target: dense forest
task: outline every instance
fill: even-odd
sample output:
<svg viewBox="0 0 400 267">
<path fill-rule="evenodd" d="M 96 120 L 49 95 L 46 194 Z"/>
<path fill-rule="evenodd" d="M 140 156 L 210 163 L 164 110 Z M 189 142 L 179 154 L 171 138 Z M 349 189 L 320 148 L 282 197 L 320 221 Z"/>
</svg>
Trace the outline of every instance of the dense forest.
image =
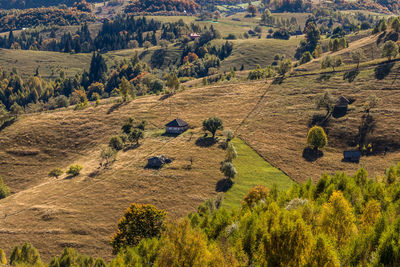
<svg viewBox="0 0 400 267">
<path fill-rule="evenodd" d="M 95 21 L 95 17 L 92 14 L 74 9 L 45 8 L 44 8 L 38 8 L 34 9 L 19 10 L 5 11 L 0 11 L 0 32 L 8 31 L 13 30 L 19 30 L 24 28 L 28 28 L 35 27 L 41 25 L 51 26 L 53 25 L 62 26 L 75 25 L 79 25 L 86 22 L 91 22 Z"/>
<path fill-rule="evenodd" d="M 46 7 L 62 5 L 72 6 L 78 1 L 76 0 L 12 0 L 8 1 L 6 0 L 1 0 L 0 3 L 0 9 L 24 9 L 31 8 Z M 101 2 L 103 1 L 97 0 L 87 0 L 87 2 Z"/>
<path fill-rule="evenodd" d="M 199 6 L 195 1 L 191 0 L 151 0 L 143 1 L 139 0 L 135 0 L 126 6 L 125 11 L 127 13 L 143 13 L 141 12 L 150 13 L 182 13 L 195 14 Z"/>
</svg>

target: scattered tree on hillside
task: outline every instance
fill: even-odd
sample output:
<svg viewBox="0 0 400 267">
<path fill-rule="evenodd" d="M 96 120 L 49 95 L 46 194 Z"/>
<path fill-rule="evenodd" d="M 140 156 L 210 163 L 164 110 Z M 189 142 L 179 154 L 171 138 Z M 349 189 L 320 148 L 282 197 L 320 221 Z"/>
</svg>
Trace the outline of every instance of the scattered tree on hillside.
<svg viewBox="0 0 400 267">
<path fill-rule="evenodd" d="M 326 146 L 328 142 L 327 137 L 323 128 L 318 126 L 313 126 L 309 131 L 307 137 L 307 144 L 313 148 L 315 150 L 317 150 Z"/>
<path fill-rule="evenodd" d="M 280 61 L 277 70 L 278 74 L 279 74 L 283 77 L 285 77 L 286 73 L 290 72 L 292 68 L 293 65 L 291 59 L 287 58 Z"/>
<path fill-rule="evenodd" d="M 226 156 L 225 161 L 230 162 L 231 162 L 235 159 L 236 159 L 238 155 L 237 154 L 236 150 L 233 144 L 231 143 L 229 143 L 226 151 Z"/>
<path fill-rule="evenodd" d="M 102 148 L 100 155 L 101 161 L 100 165 L 103 166 L 107 167 L 108 166 L 114 162 L 116 161 L 116 159 L 117 151 L 112 148 L 108 146 L 109 147 Z"/>
<path fill-rule="evenodd" d="M 135 145 L 139 145 L 139 140 L 143 138 L 144 136 L 144 134 L 143 130 L 136 128 L 129 134 L 128 138 L 130 142 L 135 143 L 137 144 Z"/>
<path fill-rule="evenodd" d="M 357 49 L 351 52 L 351 56 L 353 61 L 356 62 L 357 66 L 356 68 L 357 70 L 359 69 L 359 65 L 363 58 L 364 60 L 365 56 L 364 53 L 362 49 Z"/>
<path fill-rule="evenodd" d="M 223 130 L 223 124 L 222 120 L 216 117 L 212 117 L 203 121 L 203 129 L 204 131 L 208 131 L 212 134 L 212 138 L 215 138 L 215 135 L 218 130 Z"/>
<path fill-rule="evenodd" d="M 167 75 L 166 80 L 166 85 L 169 89 L 172 94 L 173 94 L 179 89 L 180 83 L 180 82 L 176 74 L 175 73 L 171 73 Z"/>
<path fill-rule="evenodd" d="M 49 177 L 53 177 L 57 179 L 58 179 L 58 177 L 62 175 L 64 172 L 63 170 L 59 168 L 54 168 L 56 169 L 52 169 L 48 174 Z"/>
<path fill-rule="evenodd" d="M 258 13 L 258 10 L 256 6 L 252 4 L 249 4 L 247 8 L 247 12 L 251 14 L 252 18 L 253 17 Z"/>
<path fill-rule="evenodd" d="M 118 224 L 118 231 L 113 237 L 111 242 L 113 249 L 113 253 L 115 254 L 129 246 L 135 246 L 144 238 L 148 238 L 159 237 L 164 229 L 164 220 L 166 216 L 166 212 L 156 208 L 152 205 L 138 204 L 131 204 L 131 205 L 120 220 Z"/>
<path fill-rule="evenodd" d="M 399 48 L 397 44 L 394 41 L 390 40 L 386 42 L 385 43 L 382 49 L 382 55 L 385 57 L 387 57 L 389 61 L 396 57 L 397 56 L 399 52 Z"/>
<path fill-rule="evenodd" d="M 121 95 L 124 102 L 128 100 L 130 95 L 132 91 L 132 86 L 130 82 L 124 77 L 121 80 L 119 87 L 119 91 Z"/>
<path fill-rule="evenodd" d="M 341 57 L 339 56 L 337 56 L 333 58 L 329 56 L 327 56 L 322 60 L 321 64 L 321 68 L 323 69 L 331 67 L 334 72 L 335 70 L 335 68 L 341 66 L 343 63 L 343 61 Z"/>
<path fill-rule="evenodd" d="M 223 162 L 221 167 L 220 169 L 222 173 L 223 173 L 226 178 L 231 180 L 236 176 L 237 172 L 234 166 L 231 162 Z"/>
<path fill-rule="evenodd" d="M 324 121 L 328 120 L 331 116 L 334 110 L 336 102 L 334 98 L 327 92 L 325 92 L 325 94 L 317 97 L 316 104 L 317 109 L 325 109 L 326 111 L 326 113 Z"/>
</svg>

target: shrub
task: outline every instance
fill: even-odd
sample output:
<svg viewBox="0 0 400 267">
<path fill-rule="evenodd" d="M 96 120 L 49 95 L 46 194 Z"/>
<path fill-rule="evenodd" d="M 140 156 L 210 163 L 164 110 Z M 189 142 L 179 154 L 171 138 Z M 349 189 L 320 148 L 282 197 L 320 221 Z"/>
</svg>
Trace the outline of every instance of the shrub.
<svg viewBox="0 0 400 267">
<path fill-rule="evenodd" d="M 63 170 L 62 170 L 59 168 L 54 168 L 56 169 L 52 169 L 48 174 L 49 177 L 53 177 L 57 179 L 58 179 L 58 177 L 62 175 L 64 173 Z"/>
<path fill-rule="evenodd" d="M 113 149 L 117 151 L 121 150 L 122 148 L 123 150 L 123 142 L 120 136 L 114 136 L 110 139 L 109 144 L 109 146 Z"/>
<path fill-rule="evenodd" d="M 0 265 L 5 265 L 7 264 L 7 260 L 6 255 L 3 249 L 0 249 Z"/>
<path fill-rule="evenodd" d="M 312 56 L 310 52 L 309 51 L 305 51 L 307 52 L 304 52 L 301 59 L 300 60 L 300 64 L 304 64 L 311 61 L 313 57 Z"/>
<path fill-rule="evenodd" d="M 61 95 L 56 97 L 55 96 L 54 100 L 57 108 L 68 107 L 69 105 L 69 101 L 67 97 L 63 95 Z"/>
<path fill-rule="evenodd" d="M 251 189 L 243 199 L 242 205 L 246 206 L 251 207 L 258 203 L 261 200 L 266 199 L 270 191 L 269 189 L 262 185 L 258 185 Z"/>
<path fill-rule="evenodd" d="M 0 177 L 0 199 L 2 199 L 6 197 L 10 194 L 10 190 L 4 183 L 2 177 Z"/>
<path fill-rule="evenodd" d="M 107 166 L 112 163 L 115 162 L 116 158 L 117 151 L 111 148 L 111 147 L 102 148 L 102 150 L 100 156 L 101 160 L 101 164 L 102 166 L 104 161 L 104 166 Z"/>
<path fill-rule="evenodd" d="M 317 150 L 326 146 L 328 141 L 325 132 L 322 127 L 317 126 L 313 126 L 309 131 L 307 137 L 307 144 L 313 147 L 314 150 Z"/>
<path fill-rule="evenodd" d="M 76 176 L 80 174 L 80 172 L 83 168 L 83 166 L 76 164 L 70 166 L 66 173 L 72 176 Z"/>
</svg>

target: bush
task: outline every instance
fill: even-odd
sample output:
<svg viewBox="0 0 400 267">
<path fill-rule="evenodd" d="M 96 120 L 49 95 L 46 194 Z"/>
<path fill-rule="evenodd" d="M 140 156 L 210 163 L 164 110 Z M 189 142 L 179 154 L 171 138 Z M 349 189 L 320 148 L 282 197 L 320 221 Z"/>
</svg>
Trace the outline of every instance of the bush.
<svg viewBox="0 0 400 267">
<path fill-rule="evenodd" d="M 307 52 L 304 52 L 301 59 L 300 60 L 300 64 L 304 64 L 311 61 L 313 58 L 310 52 L 309 51 L 305 51 Z"/>
<path fill-rule="evenodd" d="M 69 105 L 69 101 L 67 97 L 63 95 L 61 95 L 56 97 L 55 96 L 54 100 L 57 108 L 68 107 Z"/>
<path fill-rule="evenodd" d="M 58 177 L 62 175 L 64 173 L 63 170 L 62 170 L 59 168 L 54 168 L 56 169 L 52 169 L 48 174 L 49 177 L 53 177 L 57 179 L 58 179 Z"/>
<path fill-rule="evenodd" d="M 6 197 L 10 194 L 10 190 L 4 183 L 2 177 L 0 177 L 0 199 L 2 199 Z"/>
<path fill-rule="evenodd" d="M 6 255 L 3 249 L 0 249 L 0 265 L 5 265 L 7 264 L 7 260 Z"/>
<path fill-rule="evenodd" d="M 70 166 L 66 173 L 72 176 L 76 176 L 80 174 L 80 172 L 83 168 L 83 166 L 76 164 Z"/>
<path fill-rule="evenodd" d="M 258 185 L 251 189 L 250 190 L 243 200 L 242 205 L 246 206 L 251 207 L 258 203 L 261 200 L 266 199 L 269 194 L 270 190 L 264 186 L 262 185 Z"/>
<path fill-rule="evenodd" d="M 117 151 L 121 150 L 122 148 L 123 150 L 123 142 L 120 136 L 114 136 L 110 139 L 109 144 L 109 146 L 113 149 Z"/>
</svg>

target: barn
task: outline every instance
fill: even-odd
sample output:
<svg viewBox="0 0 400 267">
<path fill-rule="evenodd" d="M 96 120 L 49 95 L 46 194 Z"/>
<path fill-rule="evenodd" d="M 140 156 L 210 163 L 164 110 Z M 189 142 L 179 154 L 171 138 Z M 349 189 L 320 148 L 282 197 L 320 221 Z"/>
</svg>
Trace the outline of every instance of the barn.
<svg viewBox="0 0 400 267">
<path fill-rule="evenodd" d="M 166 129 L 166 134 L 180 134 L 186 131 L 189 127 L 188 123 L 187 123 L 181 119 L 177 118 L 165 125 Z"/>
</svg>

